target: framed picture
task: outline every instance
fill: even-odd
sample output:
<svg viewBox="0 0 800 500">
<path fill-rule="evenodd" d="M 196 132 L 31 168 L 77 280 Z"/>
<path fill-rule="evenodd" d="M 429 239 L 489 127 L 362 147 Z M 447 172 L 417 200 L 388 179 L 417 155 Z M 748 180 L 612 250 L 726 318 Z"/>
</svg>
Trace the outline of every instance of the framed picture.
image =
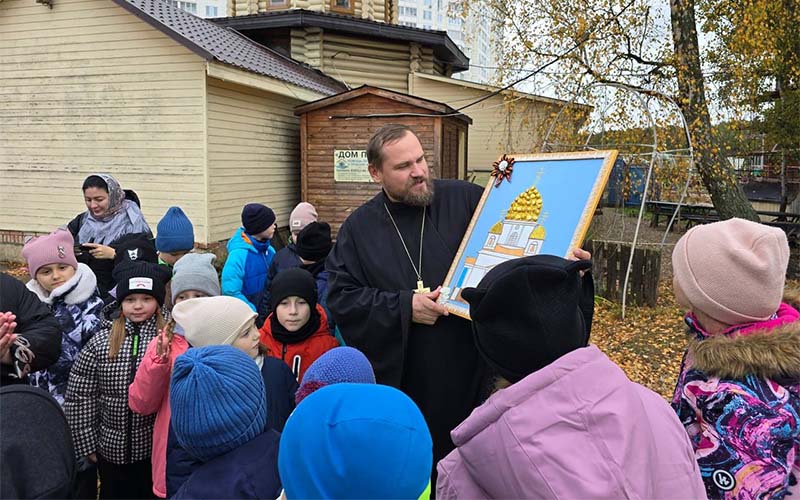
<svg viewBox="0 0 800 500">
<path fill-rule="evenodd" d="M 495 163 L 493 172 L 446 278 L 439 300 L 451 313 L 469 319 L 469 306 L 461 297 L 462 288 L 477 286 L 485 274 L 498 264 L 513 259 L 538 254 L 548 254 L 566 257 L 581 245 L 604 189 L 617 155 L 617 150 L 526 155 L 505 155 Z"/>
</svg>

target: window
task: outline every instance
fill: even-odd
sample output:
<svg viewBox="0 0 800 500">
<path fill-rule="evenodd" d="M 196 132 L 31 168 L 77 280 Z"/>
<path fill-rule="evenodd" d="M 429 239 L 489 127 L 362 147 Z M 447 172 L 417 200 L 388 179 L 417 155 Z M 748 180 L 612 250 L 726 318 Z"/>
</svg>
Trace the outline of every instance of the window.
<svg viewBox="0 0 800 500">
<path fill-rule="evenodd" d="M 423 16 L 424 20 L 432 20 L 432 14 L 430 10 L 426 10 L 423 12 Z"/>
<path fill-rule="evenodd" d="M 171 0 L 169 3 L 179 8 L 180 9 L 193 14 L 197 14 L 197 4 L 195 3 L 177 0 Z"/>
<path fill-rule="evenodd" d="M 355 14 L 355 0 L 330 0 L 330 10 L 335 12 L 351 14 Z"/>
<path fill-rule="evenodd" d="M 443 21 L 443 17 L 442 14 L 437 14 L 437 22 L 440 26 L 441 25 Z"/>
<path fill-rule="evenodd" d="M 432 6 L 432 0 L 424 0 L 424 6 L 427 8 L 431 8 Z"/>
<path fill-rule="evenodd" d="M 423 25 L 423 28 L 427 30 L 431 30 L 433 29 L 431 25 L 427 24 Z"/>
<path fill-rule="evenodd" d="M 288 0 L 269 0 L 268 2 L 267 9 L 269 10 L 273 10 L 284 9 L 288 8 Z"/>
<path fill-rule="evenodd" d="M 218 6 L 206 5 L 205 8 L 205 16 L 208 17 L 217 17 L 218 15 Z"/>
<path fill-rule="evenodd" d="M 416 17 L 417 17 L 417 10 L 416 8 L 408 7 L 401 6 L 399 12 L 401 16 Z"/>
</svg>

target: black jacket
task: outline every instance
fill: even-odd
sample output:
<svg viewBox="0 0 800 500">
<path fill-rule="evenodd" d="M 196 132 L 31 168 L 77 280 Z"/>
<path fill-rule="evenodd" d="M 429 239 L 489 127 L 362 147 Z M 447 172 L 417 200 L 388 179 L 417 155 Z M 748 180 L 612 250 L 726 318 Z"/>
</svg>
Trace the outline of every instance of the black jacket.
<svg viewBox="0 0 800 500">
<path fill-rule="evenodd" d="M 14 332 L 20 337 L 10 350 L 15 361 L 15 365 L 0 364 L 0 385 L 17 382 L 26 382 L 28 373 L 45 369 L 54 363 L 61 353 L 61 331 L 58 323 L 48 307 L 20 281 L 7 274 L 0 273 L 0 313 L 9 312 L 15 314 L 17 325 Z M 25 354 L 29 350 L 33 357 L 27 360 Z M 25 373 L 21 379 L 17 377 L 18 370 Z M 28 348 L 23 347 L 27 342 Z"/>
</svg>

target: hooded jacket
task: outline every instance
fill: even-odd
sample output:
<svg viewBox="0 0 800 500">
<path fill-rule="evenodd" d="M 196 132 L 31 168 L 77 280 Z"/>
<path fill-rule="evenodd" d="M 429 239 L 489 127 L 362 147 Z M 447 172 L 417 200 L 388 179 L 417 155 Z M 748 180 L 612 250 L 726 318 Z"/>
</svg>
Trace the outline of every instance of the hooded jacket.
<svg viewBox="0 0 800 500">
<path fill-rule="evenodd" d="M 691 315 L 687 315 L 690 339 L 682 364 L 672 403 L 690 438 L 709 497 L 729 499 L 760 498 L 783 498 L 790 483 L 793 469 L 797 467 L 800 445 L 800 312 L 785 302 L 770 320 L 731 328 L 719 335 L 710 335 L 702 330 Z M 797 304 L 800 296 L 785 296 L 785 301 Z"/>
<path fill-rule="evenodd" d="M 79 263 L 75 275 L 62 285 L 53 290 L 49 295 L 34 278 L 27 283 L 27 288 L 38 296 L 41 301 L 49 306 L 61 329 L 61 353 L 56 362 L 47 369 L 32 373 L 29 377 L 30 384 L 41 388 L 49 392 L 59 404 L 63 405 L 66 392 L 68 376 L 79 352 L 88 341 L 102 326 L 102 310 L 105 304 L 98 293 L 96 276 L 86 264 Z"/>
<path fill-rule="evenodd" d="M 438 464 L 437 498 L 450 498 L 706 498 L 691 446 L 682 427 L 667 403 L 655 393 L 630 381 L 624 373 L 595 346 L 591 345 L 571 352 L 509 387 L 496 392 L 451 433 L 456 449 Z"/>
<path fill-rule="evenodd" d="M 223 268 L 221 282 L 222 294 L 239 298 L 249 305 L 253 311 L 256 311 L 267 282 L 267 276 L 269 267 L 275 254 L 275 250 L 269 242 L 259 242 L 250 237 L 243 228 L 239 228 L 229 241 L 227 245 L 228 255 Z"/>
</svg>

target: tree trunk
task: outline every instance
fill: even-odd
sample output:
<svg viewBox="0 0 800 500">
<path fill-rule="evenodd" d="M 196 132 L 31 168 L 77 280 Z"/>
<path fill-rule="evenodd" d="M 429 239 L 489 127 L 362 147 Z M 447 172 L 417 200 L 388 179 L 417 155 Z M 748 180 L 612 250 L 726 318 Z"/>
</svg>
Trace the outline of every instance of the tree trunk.
<svg viewBox="0 0 800 500">
<path fill-rule="evenodd" d="M 679 96 L 678 102 L 688 124 L 689 132 L 693 144 L 695 165 L 721 219 L 737 217 L 758 221 L 758 216 L 747 199 L 732 170 L 714 139 L 704 89 L 704 79 L 702 73 L 696 28 L 694 0 L 670 0 L 671 22 Z"/>
</svg>

